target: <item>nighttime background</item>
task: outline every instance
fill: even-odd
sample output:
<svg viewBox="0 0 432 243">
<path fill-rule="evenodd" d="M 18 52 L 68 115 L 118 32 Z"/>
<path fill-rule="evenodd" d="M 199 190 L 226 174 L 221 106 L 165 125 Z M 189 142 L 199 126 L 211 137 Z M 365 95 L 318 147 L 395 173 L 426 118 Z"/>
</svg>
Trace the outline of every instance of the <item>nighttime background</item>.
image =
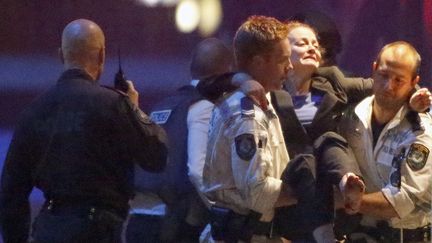
<svg viewBox="0 0 432 243">
<path fill-rule="evenodd" d="M 105 71 L 100 81 L 102 84 L 111 85 L 117 68 L 117 48 L 121 48 L 123 69 L 128 79 L 133 80 L 140 94 L 140 101 L 144 111 L 156 101 L 172 92 L 178 87 L 189 82 L 189 58 L 191 50 L 203 37 L 196 31 L 187 34 L 178 32 L 175 23 L 175 6 L 166 7 L 159 4 L 153 7 L 146 6 L 139 0 L 36 0 L 0 0 L 0 167 L 3 161 L 16 119 L 19 113 L 28 103 L 55 83 L 62 70 L 62 66 L 57 54 L 62 30 L 67 23 L 78 18 L 87 18 L 98 23 L 105 32 L 107 56 Z M 318 10 L 330 16 L 335 22 L 342 36 L 343 50 L 338 57 L 339 65 L 345 70 L 357 76 L 369 76 L 372 62 L 379 49 L 386 43 L 397 40 L 405 40 L 413 44 L 421 54 L 423 60 L 421 70 L 421 85 L 431 87 L 432 75 L 432 0 L 358 0 L 354 1 L 338 0 L 266 0 L 221 0 L 223 17 L 218 30 L 211 36 L 220 38 L 229 46 L 237 28 L 249 15 L 256 14 L 272 16 L 282 20 L 303 11 Z M 37 205 L 42 200 L 39 193 L 32 196 L 33 203 Z"/>
</svg>

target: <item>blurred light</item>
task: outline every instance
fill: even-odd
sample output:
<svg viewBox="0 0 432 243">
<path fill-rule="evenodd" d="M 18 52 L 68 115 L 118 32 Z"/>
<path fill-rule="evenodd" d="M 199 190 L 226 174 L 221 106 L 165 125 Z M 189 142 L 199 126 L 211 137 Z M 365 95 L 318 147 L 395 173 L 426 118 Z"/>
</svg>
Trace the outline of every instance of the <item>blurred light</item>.
<svg viewBox="0 0 432 243">
<path fill-rule="evenodd" d="M 138 0 L 138 2 L 143 4 L 148 7 L 155 7 L 159 2 L 159 0 Z"/>
<path fill-rule="evenodd" d="M 222 8 L 220 0 L 201 0 L 201 4 L 200 8 L 201 16 L 200 22 L 198 27 L 201 35 L 205 36 L 209 36 L 213 34 L 218 28 L 221 22 L 222 18 Z"/>
<path fill-rule="evenodd" d="M 167 7 L 172 7 L 176 5 L 179 1 L 180 0 L 160 0 L 162 6 Z"/>
<path fill-rule="evenodd" d="M 178 30 L 184 33 L 189 33 L 195 30 L 199 23 L 200 19 L 199 5 L 198 4 L 196 0 L 181 0 L 177 6 L 175 15 L 176 23 Z"/>
<path fill-rule="evenodd" d="M 142 4 L 143 4 L 148 7 L 156 7 L 158 5 L 162 5 L 164 7 L 172 7 L 176 5 L 179 1 L 180 0 L 138 0 L 136 1 Z"/>
</svg>

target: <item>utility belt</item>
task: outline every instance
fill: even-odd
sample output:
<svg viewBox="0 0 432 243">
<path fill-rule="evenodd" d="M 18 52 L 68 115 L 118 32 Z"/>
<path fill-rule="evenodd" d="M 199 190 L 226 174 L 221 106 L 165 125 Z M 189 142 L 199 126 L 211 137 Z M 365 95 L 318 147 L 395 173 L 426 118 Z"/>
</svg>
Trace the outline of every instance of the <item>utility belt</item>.
<svg viewBox="0 0 432 243">
<path fill-rule="evenodd" d="M 110 208 L 103 207 L 97 206 L 92 203 L 71 201 L 71 202 L 54 199 L 46 200 L 42 207 L 42 212 L 50 213 L 57 215 L 72 215 L 83 218 L 86 218 L 93 221 L 103 222 L 103 223 L 115 226 L 124 222 L 125 216 L 121 214 Z"/>
<path fill-rule="evenodd" d="M 253 235 L 264 235 L 269 238 L 273 238 L 273 222 L 264 222 L 260 221 L 261 215 L 262 214 L 252 211 L 247 215 L 242 215 L 234 212 L 233 210 L 221 207 L 215 206 L 210 207 L 210 216 L 211 234 L 213 239 L 217 241 L 223 241 L 227 243 L 236 243 L 239 241 L 250 242 Z"/>
<path fill-rule="evenodd" d="M 387 242 L 391 243 L 396 242 L 400 242 L 401 238 L 403 238 L 403 242 L 431 242 L 431 229 L 430 225 L 429 225 L 415 229 L 405 229 L 393 228 L 389 226 L 387 222 L 383 221 L 377 222 L 377 227 L 372 227 L 364 226 L 360 225 L 354 233 L 363 233 L 373 238 L 379 242 Z M 361 242 L 363 241 L 353 240 L 351 242 Z"/>
</svg>

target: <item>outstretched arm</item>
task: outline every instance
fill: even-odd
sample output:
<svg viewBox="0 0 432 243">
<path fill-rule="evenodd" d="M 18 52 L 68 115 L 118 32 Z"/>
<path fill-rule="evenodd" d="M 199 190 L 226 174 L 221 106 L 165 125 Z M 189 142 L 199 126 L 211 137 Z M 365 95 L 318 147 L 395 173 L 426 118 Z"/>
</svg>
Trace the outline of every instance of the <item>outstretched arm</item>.
<svg viewBox="0 0 432 243">
<path fill-rule="evenodd" d="M 315 75 L 323 77 L 330 80 L 335 89 L 341 88 L 347 95 L 348 101 L 350 103 L 357 103 L 366 97 L 372 94 L 372 89 L 374 80 L 370 78 L 352 77 L 346 77 L 342 72 L 337 66 L 331 66 L 329 67 L 321 67 L 316 71 Z M 416 86 L 416 91 L 411 97 L 410 101 L 410 105 L 411 109 L 417 112 L 425 112 L 432 104 L 432 96 L 427 88 L 421 88 L 418 86 Z"/>
<path fill-rule="evenodd" d="M 197 87 L 198 91 L 205 97 L 213 102 L 222 96 L 224 92 L 229 92 L 233 91 L 238 88 L 249 97 L 264 110 L 266 110 L 268 105 L 267 100 L 265 96 L 266 94 L 264 89 L 260 83 L 256 81 L 250 76 L 245 73 L 240 72 L 236 73 L 229 73 L 221 75 L 211 77 L 200 81 Z"/>
<path fill-rule="evenodd" d="M 399 217 L 397 213 L 393 207 L 385 197 L 382 192 L 374 192 L 376 193 L 365 194 L 361 202 L 360 210 L 359 212 L 363 214 L 370 215 L 374 217 L 378 217 L 384 219 L 388 219 L 396 217 Z"/>
</svg>

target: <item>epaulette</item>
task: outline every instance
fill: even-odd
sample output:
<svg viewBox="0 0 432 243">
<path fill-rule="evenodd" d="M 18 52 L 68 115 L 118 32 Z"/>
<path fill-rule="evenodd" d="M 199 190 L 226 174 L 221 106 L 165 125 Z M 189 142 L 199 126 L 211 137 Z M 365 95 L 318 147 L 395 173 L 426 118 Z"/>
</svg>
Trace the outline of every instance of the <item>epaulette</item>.
<svg viewBox="0 0 432 243">
<path fill-rule="evenodd" d="M 413 132 L 420 131 L 424 131 L 425 129 L 422 124 L 421 119 L 418 113 L 414 111 L 410 111 L 406 114 L 406 118 L 411 125 L 412 127 Z"/>
<path fill-rule="evenodd" d="M 108 89 L 113 91 L 123 96 L 128 96 L 126 93 L 120 90 L 116 89 L 113 87 L 108 86 L 104 85 L 100 85 L 100 87 Z"/>
<path fill-rule="evenodd" d="M 246 96 L 241 99 L 241 103 L 240 104 L 242 117 L 253 117 L 255 116 L 254 103 L 252 99 Z"/>
</svg>

